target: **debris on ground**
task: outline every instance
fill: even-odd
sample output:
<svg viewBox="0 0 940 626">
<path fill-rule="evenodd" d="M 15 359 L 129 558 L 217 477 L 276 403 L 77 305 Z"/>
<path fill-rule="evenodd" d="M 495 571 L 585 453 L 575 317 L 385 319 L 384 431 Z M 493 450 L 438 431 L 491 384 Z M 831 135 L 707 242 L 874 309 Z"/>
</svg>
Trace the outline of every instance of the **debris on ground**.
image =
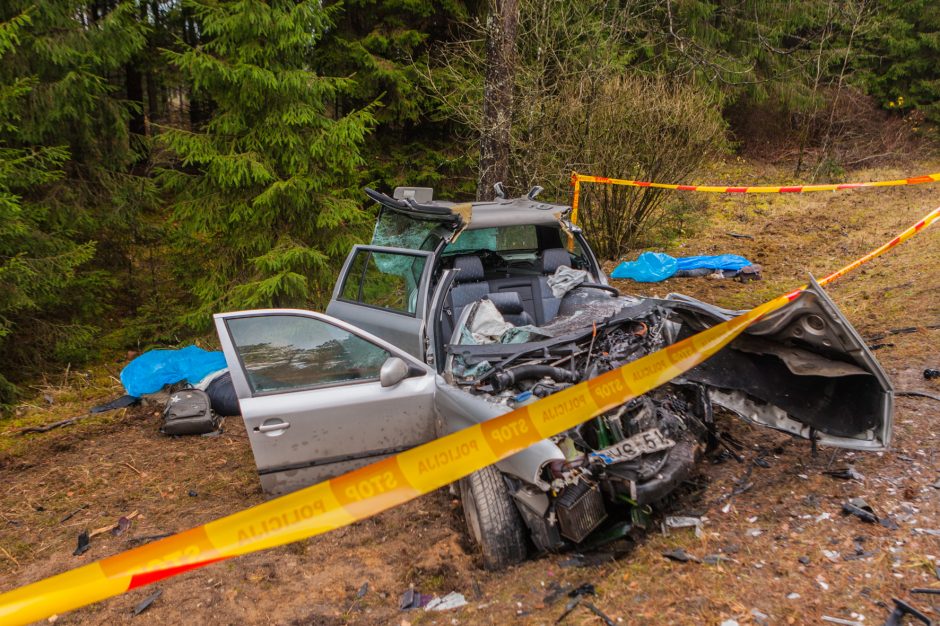
<svg viewBox="0 0 940 626">
<path fill-rule="evenodd" d="M 895 604 L 895 607 L 885 622 L 883 626 L 903 626 L 905 621 L 904 618 L 908 615 L 922 622 L 928 626 L 931 626 L 932 622 L 930 618 L 917 609 L 905 602 L 896 598 L 891 598 Z"/>
<path fill-rule="evenodd" d="M 89 539 L 105 533 L 110 533 L 115 536 L 118 536 L 128 529 L 131 525 L 131 521 L 139 515 L 139 511 L 136 510 L 131 513 L 118 519 L 118 521 L 113 524 L 98 528 L 92 531 L 88 535 Z"/>
<path fill-rule="evenodd" d="M 88 507 L 88 505 L 84 504 L 77 509 L 68 514 L 59 521 L 60 524 L 66 522 L 80 512 Z"/>
<path fill-rule="evenodd" d="M 700 559 L 688 553 L 683 548 L 676 548 L 676 549 L 662 553 L 662 556 L 674 561 L 683 563 L 691 561 L 696 562 L 701 562 Z"/>
<path fill-rule="evenodd" d="M 356 593 L 355 597 L 350 605 L 346 610 L 345 614 L 348 616 L 358 605 L 362 598 L 368 593 L 369 587 L 369 583 L 368 581 L 362 584 Z"/>
<path fill-rule="evenodd" d="M 87 529 L 78 535 L 77 542 L 77 546 L 74 552 L 73 551 L 73 556 L 79 556 L 87 552 L 90 548 L 90 538 Z"/>
<path fill-rule="evenodd" d="M 590 583 L 585 583 L 568 592 L 568 596 L 572 599 L 567 603 L 564 611 L 555 622 L 556 624 L 560 623 L 579 606 L 583 606 L 589 610 L 598 617 L 608 626 L 614 626 L 615 622 L 595 605 L 586 599 L 587 596 L 596 596 L 596 590 L 594 585 Z"/>
<path fill-rule="evenodd" d="M 852 466 L 850 465 L 844 468 L 839 468 L 830 470 L 826 470 L 822 472 L 825 475 L 844 480 L 853 480 L 864 481 L 865 477 Z"/>
<path fill-rule="evenodd" d="M 924 379 L 930 380 L 940 378 L 940 369 L 931 369 L 929 368 L 924 370 L 923 375 Z"/>
<path fill-rule="evenodd" d="M 865 626 L 862 622 L 855 620 L 845 619 L 824 615 L 821 617 L 822 621 L 845 626 Z"/>
<path fill-rule="evenodd" d="M 467 605 L 467 601 L 463 595 L 457 592 L 451 592 L 442 597 L 435 597 L 428 602 L 424 607 L 425 611 L 442 611 L 455 609 Z"/>
<path fill-rule="evenodd" d="M 553 580 L 547 587 L 549 592 L 544 596 L 542 601 L 545 606 L 550 606 L 565 594 L 566 590 L 566 587 Z"/>
<path fill-rule="evenodd" d="M 840 552 L 823 549 L 821 552 L 828 560 L 835 563 L 840 561 L 841 556 Z"/>
<path fill-rule="evenodd" d="M 139 397 L 130 395 L 123 395 L 104 404 L 95 406 L 88 411 L 93 414 L 136 405 L 142 400 Z"/>
<path fill-rule="evenodd" d="M 843 560 L 847 561 L 851 561 L 863 559 L 871 557 L 875 555 L 877 551 L 874 550 L 870 551 L 866 551 L 863 545 L 865 538 L 861 536 L 855 538 L 854 543 L 854 553 L 843 555 Z"/>
<path fill-rule="evenodd" d="M 711 554 L 703 557 L 702 562 L 709 565 L 720 565 L 721 563 L 734 562 L 734 559 L 725 556 L 720 554 Z"/>
<path fill-rule="evenodd" d="M 668 529 L 694 528 L 695 536 L 700 538 L 702 535 L 703 518 L 691 516 L 667 516 L 664 520 L 662 526 L 662 533 L 668 536 Z"/>
<path fill-rule="evenodd" d="M 599 551 L 585 554 L 581 553 L 573 553 L 572 557 L 559 562 L 559 567 L 566 568 L 576 567 L 580 568 L 585 567 L 592 567 L 615 561 L 617 557 L 617 554 L 607 551 Z"/>
<path fill-rule="evenodd" d="M 568 597 L 575 598 L 580 596 L 589 595 L 596 596 L 596 590 L 595 586 L 591 583 L 584 583 L 576 588 L 568 592 Z"/>
<path fill-rule="evenodd" d="M 581 604 L 587 608 L 604 622 L 606 626 L 614 626 L 615 622 L 591 602 L 587 601 L 582 601 Z"/>
<path fill-rule="evenodd" d="M 873 509 L 863 498 L 851 498 L 842 504 L 843 515 L 853 515 L 865 522 L 870 523 L 879 523 L 879 517 L 875 514 Z"/>
<path fill-rule="evenodd" d="M 122 516 L 118 521 L 116 525 L 110 531 L 112 535 L 116 537 L 121 535 L 129 529 L 131 525 L 131 518 L 129 517 Z"/>
<path fill-rule="evenodd" d="M 433 598 L 432 596 L 420 593 L 413 588 L 409 588 L 402 595 L 399 602 L 399 610 L 407 610 L 421 608 L 427 605 Z"/>
<path fill-rule="evenodd" d="M 132 611 L 134 616 L 137 616 L 146 610 L 162 595 L 163 591 L 162 589 L 158 589 L 135 606 Z"/>
</svg>

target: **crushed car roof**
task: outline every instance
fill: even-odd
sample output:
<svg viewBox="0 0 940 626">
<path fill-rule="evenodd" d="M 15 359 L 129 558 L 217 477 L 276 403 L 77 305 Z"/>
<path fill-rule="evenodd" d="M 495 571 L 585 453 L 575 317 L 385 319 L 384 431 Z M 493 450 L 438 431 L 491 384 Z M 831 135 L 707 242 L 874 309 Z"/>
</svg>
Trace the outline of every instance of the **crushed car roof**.
<svg viewBox="0 0 940 626">
<path fill-rule="evenodd" d="M 560 221 L 566 219 L 572 207 L 537 201 L 526 196 L 510 199 L 497 199 L 492 201 L 459 203 L 427 199 L 430 195 L 416 196 L 423 201 L 419 203 L 416 197 L 394 198 L 366 187 L 366 194 L 387 209 L 405 214 L 412 218 L 433 221 L 455 223 L 469 230 L 517 225 L 559 225 Z"/>
</svg>

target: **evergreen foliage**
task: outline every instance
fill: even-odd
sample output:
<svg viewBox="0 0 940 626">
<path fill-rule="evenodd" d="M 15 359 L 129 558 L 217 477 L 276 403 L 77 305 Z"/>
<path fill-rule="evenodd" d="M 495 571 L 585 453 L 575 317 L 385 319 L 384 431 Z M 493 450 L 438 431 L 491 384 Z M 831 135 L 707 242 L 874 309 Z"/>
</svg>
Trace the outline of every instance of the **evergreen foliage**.
<svg viewBox="0 0 940 626">
<path fill-rule="evenodd" d="M 453 37 L 452 26 L 479 11 L 480 2 L 471 0 L 347 0 L 328 4 L 336 9 L 334 25 L 326 34 L 314 57 L 315 67 L 324 75 L 353 77 L 349 88 L 333 104 L 335 111 L 340 115 L 377 101 L 381 105 L 375 108 L 376 127 L 362 147 L 366 162 L 362 174 L 362 182 L 386 188 L 398 185 L 440 186 L 444 184 L 453 185 L 473 162 L 453 140 L 457 130 L 452 123 L 437 114 L 440 103 L 427 88 L 423 70 L 426 66 L 428 54 Z"/>
<path fill-rule="evenodd" d="M 129 109 L 108 80 L 140 47 L 144 37 L 127 3 L 90 13 L 80 2 L 50 3 L 7 2 L 0 12 L 0 265 L 0 344 L 4 348 L 0 374 L 22 371 L 22 364 L 41 365 L 51 359 L 69 361 L 86 355 L 113 288 L 118 284 L 116 275 L 127 266 L 129 246 L 125 243 L 149 183 L 130 175 L 128 168 L 135 158 L 126 132 Z"/>
<path fill-rule="evenodd" d="M 427 185 L 452 198 L 473 194 L 485 66 L 482 53 L 491 0 L 8 0 L 0 4 L 0 406 L 11 401 L 14 383 L 44 368 L 75 364 L 104 348 L 138 349 L 178 341 L 209 325 L 212 313 L 233 308 L 293 305 L 320 308 L 328 299 L 338 265 L 353 244 L 367 238 L 372 219 L 361 186 Z M 852 127 L 862 158 L 890 150 L 867 150 L 852 107 L 863 106 L 873 124 L 940 119 L 940 7 L 930 0 L 789 0 L 785 2 L 698 0 L 571 0 L 520 0 L 508 183 L 515 193 L 537 183 L 564 202 L 572 167 L 638 176 L 682 178 L 725 143 L 726 124 L 749 119 L 788 142 L 784 150 L 815 174 L 838 170 L 846 152 L 832 147 Z M 612 255 L 638 243 L 637 227 L 644 219 L 652 224 L 684 210 L 650 193 L 588 199 L 612 214 L 604 239 Z M 893 115 L 872 109 L 858 88 Z"/>
<path fill-rule="evenodd" d="M 162 181 L 175 200 L 172 213 L 179 227 L 175 253 L 186 257 L 189 274 L 184 282 L 197 299 L 187 321 L 195 327 L 206 327 L 213 313 L 223 309 L 301 305 L 320 298 L 331 287 L 332 270 L 361 236 L 367 215 L 361 210 L 356 172 L 363 163 L 359 150 L 374 121 L 371 105 L 332 117 L 327 107 L 350 89 L 350 80 L 320 76 L 310 70 L 310 56 L 319 37 L 331 27 L 334 10 L 325 9 L 319 1 L 239 0 L 234 2 L 194 4 L 193 9 L 200 23 L 202 44 L 166 55 L 201 96 L 213 102 L 214 114 L 203 130 L 168 129 L 159 140 L 179 157 L 179 168 L 162 170 Z"/>
<path fill-rule="evenodd" d="M 940 76 L 937 69 L 940 65 L 940 4 L 932 0 L 889 0 L 882 3 L 882 11 L 872 19 L 873 27 L 864 34 L 860 52 L 852 64 L 858 75 L 858 82 L 880 101 L 885 108 L 901 111 L 919 109 L 933 122 L 940 123 Z"/>
</svg>

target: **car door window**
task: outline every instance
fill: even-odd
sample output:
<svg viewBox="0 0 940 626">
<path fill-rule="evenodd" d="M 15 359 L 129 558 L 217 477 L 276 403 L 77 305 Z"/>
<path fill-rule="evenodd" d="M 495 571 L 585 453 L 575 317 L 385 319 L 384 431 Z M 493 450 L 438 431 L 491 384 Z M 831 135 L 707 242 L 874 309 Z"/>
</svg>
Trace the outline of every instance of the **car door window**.
<svg viewBox="0 0 940 626">
<path fill-rule="evenodd" d="M 354 257 L 347 273 L 340 297 L 343 300 L 403 314 L 414 315 L 417 307 L 418 290 L 427 259 L 425 255 L 414 255 L 406 253 L 379 252 L 367 249 L 359 249 Z"/>
<path fill-rule="evenodd" d="M 382 364 L 391 356 L 388 351 L 350 332 L 319 319 L 295 315 L 266 315 L 229 319 L 227 325 L 235 348 L 247 376 L 253 395 L 281 392 L 353 382 L 378 380 Z"/>
</svg>

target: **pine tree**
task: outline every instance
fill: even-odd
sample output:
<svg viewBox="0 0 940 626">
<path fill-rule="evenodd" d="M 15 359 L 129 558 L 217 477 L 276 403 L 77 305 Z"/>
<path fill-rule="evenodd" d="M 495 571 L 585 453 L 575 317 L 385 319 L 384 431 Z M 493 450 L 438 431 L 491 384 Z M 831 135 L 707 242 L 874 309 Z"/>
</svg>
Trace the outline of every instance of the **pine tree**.
<svg viewBox="0 0 940 626">
<path fill-rule="evenodd" d="M 319 76 L 311 70 L 311 55 L 318 39 L 330 28 L 332 15 L 318 0 L 239 0 L 223 3 L 190 3 L 201 28 L 202 45 L 166 54 L 196 89 L 196 96 L 212 100 L 213 113 L 203 130 L 171 130 L 159 138 L 179 159 L 179 169 L 163 171 L 165 188 L 178 195 L 173 212 L 179 227 L 176 253 L 182 258 L 197 305 L 185 321 L 204 328 L 213 313 L 226 308 L 319 304 L 334 280 L 334 269 L 360 235 L 366 214 L 360 208 L 360 192 L 355 186 L 357 168 L 364 164 L 359 150 L 375 119 L 369 106 L 341 115 L 331 115 L 327 105 L 352 86 L 348 79 Z"/>
</svg>

